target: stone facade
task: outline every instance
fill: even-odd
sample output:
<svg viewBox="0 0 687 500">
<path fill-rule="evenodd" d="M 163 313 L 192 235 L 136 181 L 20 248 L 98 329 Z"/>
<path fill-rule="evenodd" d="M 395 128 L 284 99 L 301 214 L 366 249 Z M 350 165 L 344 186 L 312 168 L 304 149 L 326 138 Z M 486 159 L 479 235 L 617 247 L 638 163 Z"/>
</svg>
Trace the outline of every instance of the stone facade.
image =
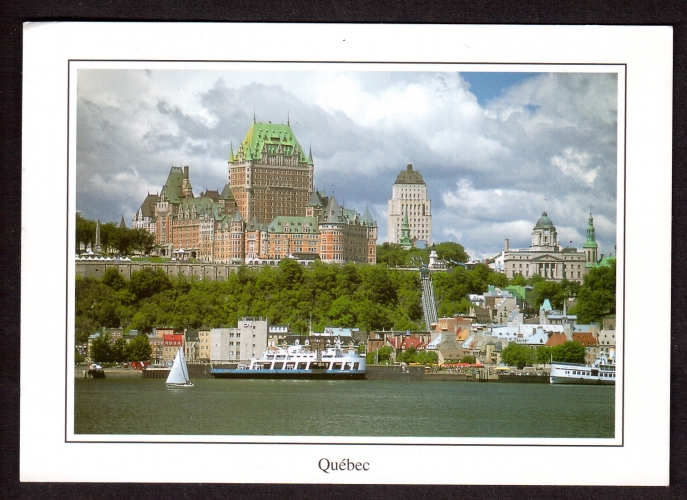
<svg viewBox="0 0 687 500">
<path fill-rule="evenodd" d="M 412 165 L 408 164 L 406 170 L 400 172 L 392 188 L 392 198 L 388 201 L 387 242 L 400 244 L 402 236 L 402 226 L 406 216 L 410 240 L 414 242 L 420 240 L 425 241 L 427 246 L 432 245 L 432 231 L 431 201 L 427 197 L 427 187 L 422 177 L 418 171 L 414 171 Z"/>
<path fill-rule="evenodd" d="M 504 270 L 508 279 L 512 279 L 515 275 L 520 274 L 526 278 L 537 274 L 550 281 L 561 281 L 565 278 L 570 281 L 582 282 L 588 269 L 596 264 L 596 243 L 594 239 L 593 219 L 590 215 L 584 252 L 572 247 L 563 247 L 559 245 L 556 228 L 546 212 L 543 212 L 533 229 L 531 246 L 527 249 L 511 250 L 506 239 L 503 255 Z"/>
<path fill-rule="evenodd" d="M 253 357 L 262 355 L 263 350 L 267 349 L 268 329 L 268 324 L 267 320 L 251 318 L 241 318 L 236 328 L 212 328 L 209 333 L 209 362 L 235 362 L 240 361 L 247 362 Z"/>
<path fill-rule="evenodd" d="M 267 223 L 279 216 L 296 216 L 305 214 L 305 207 L 313 190 L 313 180 L 314 166 L 311 150 L 307 157 L 289 125 L 254 122 L 241 143 L 236 154 L 231 149 L 228 164 L 228 176 L 231 189 L 239 211 L 245 220 L 252 220 L 254 216 L 259 223 Z"/>
<path fill-rule="evenodd" d="M 309 260 L 319 258 L 325 262 L 376 262 L 377 226 L 368 209 L 362 217 L 358 212 L 339 206 L 334 197 L 313 190 L 313 162 L 311 153 L 306 157 L 289 125 L 254 123 L 236 153 L 230 150 L 228 182 L 222 191 L 207 191 L 194 198 L 188 167 L 172 167 L 159 195 L 148 195 L 133 219 L 132 226 L 148 230 L 155 235 L 155 241 L 159 254 L 181 262 L 191 260 L 215 264 L 272 263 L 286 257 Z M 205 277 L 205 268 L 194 270 Z"/>
</svg>

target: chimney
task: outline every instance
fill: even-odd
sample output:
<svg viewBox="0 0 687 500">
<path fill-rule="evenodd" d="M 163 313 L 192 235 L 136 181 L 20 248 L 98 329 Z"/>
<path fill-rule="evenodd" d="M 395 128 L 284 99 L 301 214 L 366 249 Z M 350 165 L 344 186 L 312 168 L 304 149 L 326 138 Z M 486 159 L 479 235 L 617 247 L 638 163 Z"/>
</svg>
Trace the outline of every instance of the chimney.
<svg viewBox="0 0 687 500">
<path fill-rule="evenodd" d="M 188 166 L 184 166 L 184 174 L 185 178 L 188 178 L 189 176 L 189 168 Z"/>
<path fill-rule="evenodd" d="M 504 251 L 507 252 L 509 251 L 509 240 L 510 239 L 506 238 L 504 244 Z"/>
<path fill-rule="evenodd" d="M 407 167 L 407 171 L 410 172 L 412 171 L 412 164 L 408 164 Z"/>
</svg>

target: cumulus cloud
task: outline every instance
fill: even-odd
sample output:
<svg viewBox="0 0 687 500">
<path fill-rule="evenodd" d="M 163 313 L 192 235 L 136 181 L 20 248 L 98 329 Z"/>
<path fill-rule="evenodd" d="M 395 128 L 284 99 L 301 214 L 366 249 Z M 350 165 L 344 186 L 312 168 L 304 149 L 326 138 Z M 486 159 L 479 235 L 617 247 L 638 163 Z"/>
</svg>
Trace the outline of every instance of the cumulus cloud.
<svg viewBox="0 0 687 500">
<path fill-rule="evenodd" d="M 258 71 L 234 67 L 224 70 L 79 70 L 77 93 L 77 207 L 86 217 L 118 222 L 122 214 L 129 222 L 148 192 L 159 192 L 172 165 L 189 165 L 196 196 L 204 189 L 221 189 L 227 178 L 227 160 L 230 147 L 237 148 L 254 119 L 284 124 L 288 119 L 303 149 L 312 149 L 315 165 L 315 188 L 334 191 L 338 200 L 362 212 L 368 206 L 379 225 L 380 243 L 386 235 L 386 203 L 397 174 L 410 162 L 426 181 L 433 208 L 433 241 L 453 240 L 462 243 L 476 257 L 492 256 L 503 248 L 503 238 L 510 238 L 513 246 L 528 246 L 532 227 L 543 211 L 547 211 L 558 227 L 562 242 L 581 244 L 590 207 L 593 203 L 598 242 L 610 248 L 615 244 L 617 157 L 617 77 L 609 74 L 556 73 L 532 75 L 497 93 L 481 105 L 459 72 L 402 71 L 349 71 L 345 65 L 326 71 L 283 70 L 271 71 L 263 65 Z"/>
<path fill-rule="evenodd" d="M 577 151 L 573 148 L 566 148 L 562 155 L 555 155 L 551 160 L 551 164 L 559 168 L 563 174 L 577 180 L 582 182 L 591 187 L 598 174 L 598 168 L 589 168 L 590 160 L 589 154 Z"/>
</svg>

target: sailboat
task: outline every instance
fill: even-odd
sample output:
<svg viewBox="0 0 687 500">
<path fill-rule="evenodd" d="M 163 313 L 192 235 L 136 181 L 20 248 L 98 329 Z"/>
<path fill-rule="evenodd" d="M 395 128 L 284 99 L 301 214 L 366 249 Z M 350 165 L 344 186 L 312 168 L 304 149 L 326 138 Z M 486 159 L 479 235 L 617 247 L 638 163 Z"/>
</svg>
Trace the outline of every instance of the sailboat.
<svg viewBox="0 0 687 500">
<path fill-rule="evenodd" d="M 180 348 L 177 353 L 173 363 L 173 365 L 166 381 L 167 386 L 172 387 L 192 387 L 194 386 L 189 377 L 188 370 L 183 352 L 183 348 Z"/>
</svg>

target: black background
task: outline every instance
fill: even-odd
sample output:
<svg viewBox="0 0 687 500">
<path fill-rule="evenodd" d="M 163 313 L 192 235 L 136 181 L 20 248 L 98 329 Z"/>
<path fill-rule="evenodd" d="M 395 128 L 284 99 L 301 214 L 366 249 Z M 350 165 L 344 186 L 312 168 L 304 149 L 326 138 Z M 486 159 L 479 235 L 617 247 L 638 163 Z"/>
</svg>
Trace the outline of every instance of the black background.
<svg viewBox="0 0 687 500">
<path fill-rule="evenodd" d="M 680 325 L 684 318 L 687 253 L 683 251 L 686 209 L 685 126 L 687 3 L 678 0 L 600 1 L 521 0 L 484 2 L 464 0 L 452 2 L 353 0 L 332 2 L 241 0 L 232 2 L 210 1 L 115 1 L 87 2 L 71 0 L 51 1 L 0 2 L 0 55 L 2 59 L 0 78 L 0 167 L 0 229 L 2 233 L 0 248 L 0 354 L 0 386 L 2 397 L 0 428 L 0 498 L 106 499 L 213 498 L 314 499 L 422 499 L 571 498 L 616 499 L 687 498 L 687 452 L 685 396 L 686 344 Z M 671 25 L 674 30 L 673 123 L 672 319 L 670 488 L 477 486 L 375 485 L 371 486 L 162 484 L 19 483 L 19 367 L 20 337 L 21 173 L 22 23 L 28 21 L 135 21 L 260 22 L 474 24 Z M 425 467 L 406 471 L 409 479 L 431 477 L 431 460 Z M 647 295 L 646 330 L 650 336 L 652 314 L 649 284 L 644 284 Z M 146 467 L 145 463 L 133 460 L 121 464 L 123 473 L 130 467 Z M 500 463 L 487 464 L 497 482 Z M 579 464 L 580 470 L 596 466 L 591 452 L 589 462 Z M 455 466 L 459 469 L 461 461 L 471 459 L 457 455 Z M 56 158 L 55 167 L 64 160 Z M 295 466 L 285 461 L 284 467 Z M 647 359 L 651 363 L 664 360 Z M 646 227 L 647 235 L 654 229 Z"/>
</svg>

